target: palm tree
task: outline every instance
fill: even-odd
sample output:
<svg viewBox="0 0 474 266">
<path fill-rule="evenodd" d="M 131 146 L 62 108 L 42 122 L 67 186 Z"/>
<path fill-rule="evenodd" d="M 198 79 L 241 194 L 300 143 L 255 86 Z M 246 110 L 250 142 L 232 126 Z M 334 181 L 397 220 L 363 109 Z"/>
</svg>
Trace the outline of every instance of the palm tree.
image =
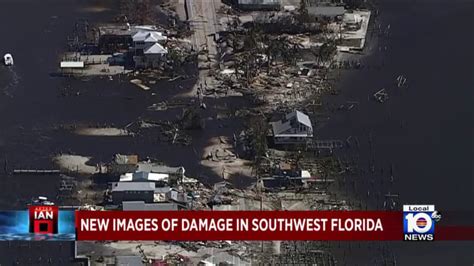
<svg viewBox="0 0 474 266">
<path fill-rule="evenodd" d="M 302 0 L 300 1 L 299 14 L 298 19 L 300 23 L 305 23 L 310 22 L 310 18 L 307 7 L 307 0 Z"/>
<path fill-rule="evenodd" d="M 334 56 L 337 50 L 336 42 L 333 40 L 331 39 L 327 41 L 320 47 L 319 52 L 319 56 L 320 60 L 324 63 L 330 61 Z"/>
<path fill-rule="evenodd" d="M 267 143 L 266 138 L 268 130 L 268 124 L 265 119 L 264 114 L 250 118 L 249 125 L 251 130 L 252 138 L 252 145 L 255 153 L 254 162 L 255 167 L 258 173 L 260 167 L 262 162 L 262 158 L 264 158 L 267 148 Z"/>
<path fill-rule="evenodd" d="M 173 78 L 176 75 L 178 70 L 182 68 L 181 67 L 185 61 L 183 55 L 179 53 L 176 49 L 169 49 L 167 56 L 168 61 L 171 63 Z"/>
</svg>

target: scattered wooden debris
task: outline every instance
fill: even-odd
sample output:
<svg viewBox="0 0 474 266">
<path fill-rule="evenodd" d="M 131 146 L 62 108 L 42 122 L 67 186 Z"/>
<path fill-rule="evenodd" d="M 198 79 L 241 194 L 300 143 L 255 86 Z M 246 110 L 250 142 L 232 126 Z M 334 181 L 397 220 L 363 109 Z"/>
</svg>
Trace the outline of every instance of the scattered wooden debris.
<svg viewBox="0 0 474 266">
<path fill-rule="evenodd" d="M 384 88 L 378 91 L 373 95 L 375 99 L 376 100 L 381 103 L 383 103 L 389 99 L 389 98 L 388 94 Z"/>
<path fill-rule="evenodd" d="M 150 90 L 150 87 L 147 86 L 143 84 L 143 81 L 139 79 L 134 79 L 130 80 L 131 83 L 136 85 L 142 89 L 145 90 Z"/>
<path fill-rule="evenodd" d="M 399 87 L 399 88 L 404 86 L 405 85 L 407 80 L 406 77 L 402 76 L 404 75 L 399 75 L 396 79 L 397 83 L 397 87 Z"/>
</svg>

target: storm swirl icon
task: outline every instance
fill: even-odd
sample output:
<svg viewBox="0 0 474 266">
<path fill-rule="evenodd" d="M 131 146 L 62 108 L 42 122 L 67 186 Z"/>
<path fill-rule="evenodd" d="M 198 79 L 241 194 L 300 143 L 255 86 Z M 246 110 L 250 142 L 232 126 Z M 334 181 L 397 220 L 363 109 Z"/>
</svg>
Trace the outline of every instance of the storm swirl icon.
<svg viewBox="0 0 474 266">
<path fill-rule="evenodd" d="M 416 222 L 416 225 L 421 228 L 425 227 L 427 224 L 427 220 L 423 217 L 419 217 Z"/>
</svg>

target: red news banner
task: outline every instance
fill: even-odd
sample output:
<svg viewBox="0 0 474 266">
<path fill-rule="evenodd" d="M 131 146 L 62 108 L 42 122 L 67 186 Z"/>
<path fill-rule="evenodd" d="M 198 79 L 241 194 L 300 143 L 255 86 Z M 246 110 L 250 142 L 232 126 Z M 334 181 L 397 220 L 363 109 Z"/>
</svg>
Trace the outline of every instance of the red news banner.
<svg viewBox="0 0 474 266">
<path fill-rule="evenodd" d="M 77 240 L 225 240 L 403 240 L 403 222 L 402 212 L 364 211 L 157 211 L 153 212 L 147 211 L 76 211 L 76 234 Z"/>
</svg>

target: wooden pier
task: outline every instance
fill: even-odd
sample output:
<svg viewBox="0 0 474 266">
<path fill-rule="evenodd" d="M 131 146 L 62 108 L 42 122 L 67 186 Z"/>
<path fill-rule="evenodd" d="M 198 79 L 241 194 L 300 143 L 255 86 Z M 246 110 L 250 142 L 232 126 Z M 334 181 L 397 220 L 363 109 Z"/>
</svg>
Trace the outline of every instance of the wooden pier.
<svg viewBox="0 0 474 266">
<path fill-rule="evenodd" d="M 49 175 L 60 174 L 60 170 L 54 169 L 14 169 L 13 172 L 13 174 L 36 174 Z"/>
<path fill-rule="evenodd" d="M 332 149 L 341 148 L 344 146 L 344 142 L 341 140 L 315 140 L 308 144 L 308 147 L 312 149 Z"/>
</svg>

